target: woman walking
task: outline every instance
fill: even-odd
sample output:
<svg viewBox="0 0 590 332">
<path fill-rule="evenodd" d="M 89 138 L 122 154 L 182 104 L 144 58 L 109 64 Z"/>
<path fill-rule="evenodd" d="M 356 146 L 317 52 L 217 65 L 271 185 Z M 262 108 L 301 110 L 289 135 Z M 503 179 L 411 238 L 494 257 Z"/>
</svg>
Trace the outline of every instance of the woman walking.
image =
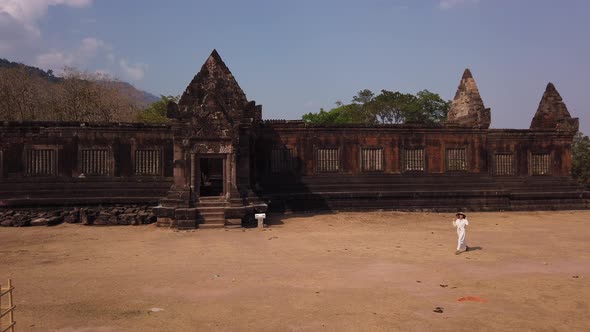
<svg viewBox="0 0 590 332">
<path fill-rule="evenodd" d="M 469 251 L 469 247 L 466 244 L 465 240 L 466 236 L 466 226 L 470 224 L 469 223 L 467 219 L 465 214 L 462 212 L 457 212 L 455 221 L 453 221 L 453 226 L 456 227 L 458 238 L 457 248 L 456 255 L 460 254 L 463 246 L 465 247 L 465 251 Z"/>
</svg>

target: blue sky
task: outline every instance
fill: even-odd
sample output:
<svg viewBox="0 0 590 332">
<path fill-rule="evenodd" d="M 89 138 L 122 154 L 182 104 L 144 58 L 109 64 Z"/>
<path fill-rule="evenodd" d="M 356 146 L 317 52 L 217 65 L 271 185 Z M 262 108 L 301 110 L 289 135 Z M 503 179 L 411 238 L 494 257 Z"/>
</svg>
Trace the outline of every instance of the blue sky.
<svg viewBox="0 0 590 332">
<path fill-rule="evenodd" d="M 336 101 L 349 102 L 358 90 L 367 88 L 377 92 L 383 89 L 414 93 L 425 88 L 452 100 L 464 68 L 471 68 L 487 108 L 492 108 L 492 128 L 528 128 L 547 83 L 553 82 L 563 97 L 572 116 L 580 118 L 581 130 L 590 135 L 590 115 L 587 95 L 590 81 L 590 0 L 380 0 L 355 1 L 341 0 L 255 1 L 55 0 L 0 0 L 0 57 L 59 71 L 64 65 L 108 73 L 155 94 L 177 95 L 181 93 L 213 49 L 217 49 L 250 99 L 262 104 L 264 118 L 299 119 L 304 113 L 332 107 Z"/>
</svg>

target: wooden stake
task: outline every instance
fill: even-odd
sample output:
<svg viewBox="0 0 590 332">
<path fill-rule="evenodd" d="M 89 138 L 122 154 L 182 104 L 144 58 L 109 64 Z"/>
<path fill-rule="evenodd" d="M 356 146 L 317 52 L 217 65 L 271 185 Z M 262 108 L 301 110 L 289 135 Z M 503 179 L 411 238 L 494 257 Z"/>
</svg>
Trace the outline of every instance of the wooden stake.
<svg viewBox="0 0 590 332">
<path fill-rule="evenodd" d="M 15 326 L 14 317 L 14 312 L 13 295 L 12 293 L 13 289 L 11 279 L 8 279 L 8 289 L 9 287 L 8 300 L 9 310 L 10 310 L 9 314 L 10 332 L 14 332 L 14 324 Z"/>
<path fill-rule="evenodd" d="M 13 300 L 13 296 L 12 292 L 14 288 L 13 288 L 12 284 L 11 279 L 8 279 L 8 289 L 3 290 L 0 284 L 0 332 L 8 332 L 6 331 L 14 332 L 14 327 L 16 323 L 14 321 L 14 314 L 13 312 L 15 308 Z M 3 311 L 2 302 L 2 296 L 7 295 L 8 301 L 8 306 L 5 311 Z M 3 328 L 2 325 L 2 318 L 6 315 L 8 315 L 8 321 L 9 325 Z"/>
<path fill-rule="evenodd" d="M 2 301 L 3 291 L 2 284 L 0 284 L 0 331 L 5 331 L 2 328 L 2 322 L 3 312 Z"/>
</svg>

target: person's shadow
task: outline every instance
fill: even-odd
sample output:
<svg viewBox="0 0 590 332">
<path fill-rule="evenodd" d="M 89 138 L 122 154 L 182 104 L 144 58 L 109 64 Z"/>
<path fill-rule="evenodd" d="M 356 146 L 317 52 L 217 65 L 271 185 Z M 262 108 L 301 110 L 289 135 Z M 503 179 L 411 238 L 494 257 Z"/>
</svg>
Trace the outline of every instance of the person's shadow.
<svg viewBox="0 0 590 332">
<path fill-rule="evenodd" d="M 472 251 L 483 250 L 483 248 L 479 246 L 470 247 L 472 246 L 470 246 L 468 251 Z"/>
</svg>

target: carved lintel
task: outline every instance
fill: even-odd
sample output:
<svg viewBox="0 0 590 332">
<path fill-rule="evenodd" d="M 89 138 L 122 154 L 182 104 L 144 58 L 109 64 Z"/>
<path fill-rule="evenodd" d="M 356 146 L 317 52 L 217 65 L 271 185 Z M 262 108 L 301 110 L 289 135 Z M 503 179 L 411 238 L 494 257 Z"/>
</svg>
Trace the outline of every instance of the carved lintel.
<svg viewBox="0 0 590 332">
<path fill-rule="evenodd" d="M 232 144 L 215 141 L 211 142 L 194 144 L 191 149 L 191 153 L 200 154 L 227 154 L 231 153 L 234 149 Z"/>
</svg>

